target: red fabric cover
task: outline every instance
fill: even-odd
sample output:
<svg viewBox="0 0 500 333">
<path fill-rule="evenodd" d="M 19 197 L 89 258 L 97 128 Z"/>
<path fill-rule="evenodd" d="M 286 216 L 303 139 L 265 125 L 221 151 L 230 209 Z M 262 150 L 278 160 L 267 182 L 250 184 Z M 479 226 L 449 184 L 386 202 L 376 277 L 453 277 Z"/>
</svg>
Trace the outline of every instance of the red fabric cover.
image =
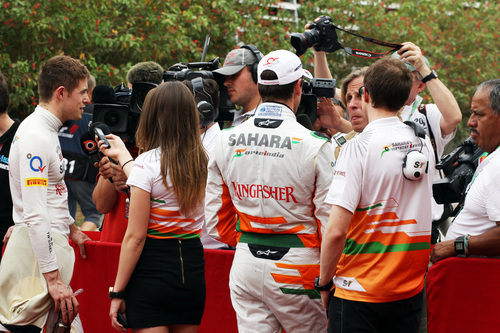
<svg viewBox="0 0 500 333">
<path fill-rule="evenodd" d="M 456 333 L 463 332 L 498 332 L 500 327 L 500 317 L 497 312 L 500 307 L 500 291 L 498 279 L 500 275 L 500 259 L 492 258 L 463 258 L 453 257 L 438 262 L 430 267 L 427 274 L 427 324 L 429 333 L 452 332 Z"/>
<path fill-rule="evenodd" d="M 113 285 L 117 270 L 121 244 L 116 243 L 89 241 L 86 245 L 88 259 L 84 261 L 76 250 L 75 253 L 76 261 L 71 285 L 74 291 L 82 287 L 85 291 L 77 297 L 80 304 L 80 314 L 85 332 L 108 333 L 116 333 L 110 324 L 108 291 L 109 287 Z M 229 292 L 229 273 L 234 255 L 234 251 L 224 250 L 205 250 L 207 295 L 204 315 L 198 332 L 204 333 L 221 332 L 230 333 L 237 332 L 236 316 L 231 304 Z M 92 238 L 99 236 L 85 232 Z"/>
</svg>

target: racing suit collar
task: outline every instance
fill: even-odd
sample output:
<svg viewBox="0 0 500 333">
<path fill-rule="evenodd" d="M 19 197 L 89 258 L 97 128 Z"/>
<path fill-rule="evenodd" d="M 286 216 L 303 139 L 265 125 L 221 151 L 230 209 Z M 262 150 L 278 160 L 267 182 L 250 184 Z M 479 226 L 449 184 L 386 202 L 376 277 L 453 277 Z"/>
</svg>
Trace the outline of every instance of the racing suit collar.
<svg viewBox="0 0 500 333">
<path fill-rule="evenodd" d="M 37 105 L 34 112 L 39 113 L 43 118 L 46 122 L 49 127 L 55 131 L 58 132 L 62 124 L 61 120 L 45 108 L 39 105 Z"/>
</svg>

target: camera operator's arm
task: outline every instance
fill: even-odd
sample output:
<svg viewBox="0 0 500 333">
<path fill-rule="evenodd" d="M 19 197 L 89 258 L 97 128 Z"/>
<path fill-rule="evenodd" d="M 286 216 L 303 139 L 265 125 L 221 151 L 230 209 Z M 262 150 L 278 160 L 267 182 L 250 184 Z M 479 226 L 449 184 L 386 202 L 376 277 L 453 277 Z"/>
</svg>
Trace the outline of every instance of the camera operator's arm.
<svg viewBox="0 0 500 333">
<path fill-rule="evenodd" d="M 104 214 L 108 213 L 113 208 L 118 197 L 117 191 L 127 188 L 125 183 L 127 178 L 121 169 L 121 167 L 109 161 L 109 157 L 104 156 L 98 163 L 97 167 L 99 168 L 100 174 L 96 185 L 94 189 L 92 197 L 98 211 Z M 113 180 L 113 183 L 109 180 Z"/>
<path fill-rule="evenodd" d="M 333 78 L 329 69 L 327 60 L 326 56 L 326 52 L 322 51 L 316 51 L 313 47 L 314 61 L 314 77 L 317 78 L 322 78 L 331 79 Z"/>
<path fill-rule="evenodd" d="M 462 114 L 458 104 L 452 93 L 450 91 L 438 78 L 434 78 L 425 83 L 431 95 L 434 102 L 442 115 L 440 123 L 441 131 L 442 135 L 445 136 L 453 132 L 462 119 Z M 424 78 L 431 73 L 431 69 L 426 65 L 420 48 L 411 42 L 405 42 L 399 52 L 402 61 L 408 61 L 420 74 Z"/>
<path fill-rule="evenodd" d="M 487 231 L 480 235 L 474 236 L 468 236 L 468 246 L 467 253 L 471 255 L 486 256 L 500 256 L 500 222 L 496 222 L 496 227 Z M 435 244 L 431 254 L 431 262 L 434 263 L 440 260 L 457 255 L 455 251 L 454 243 L 454 239 Z"/>
</svg>

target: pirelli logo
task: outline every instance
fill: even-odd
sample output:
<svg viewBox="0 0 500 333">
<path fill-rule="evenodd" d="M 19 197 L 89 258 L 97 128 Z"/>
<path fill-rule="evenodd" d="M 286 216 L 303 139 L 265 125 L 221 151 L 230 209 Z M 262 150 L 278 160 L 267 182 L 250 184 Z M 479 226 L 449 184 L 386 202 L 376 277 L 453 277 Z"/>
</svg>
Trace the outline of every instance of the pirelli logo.
<svg viewBox="0 0 500 333">
<path fill-rule="evenodd" d="M 47 182 L 49 181 L 45 178 L 26 178 L 25 181 L 26 187 L 36 186 L 40 186 L 47 187 Z"/>
</svg>

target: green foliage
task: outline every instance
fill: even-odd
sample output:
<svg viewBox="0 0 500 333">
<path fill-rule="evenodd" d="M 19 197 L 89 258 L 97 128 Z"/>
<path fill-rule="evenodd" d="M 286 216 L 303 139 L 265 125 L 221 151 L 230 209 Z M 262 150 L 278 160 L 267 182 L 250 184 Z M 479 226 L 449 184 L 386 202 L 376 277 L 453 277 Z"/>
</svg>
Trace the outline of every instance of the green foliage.
<svg viewBox="0 0 500 333">
<path fill-rule="evenodd" d="M 264 50 L 270 50 L 289 43 L 285 34 L 288 23 L 261 19 L 268 13 L 270 1 L 244 0 L 236 9 L 234 1 L 224 0 L 211 1 L 201 0 L 168 1 L 160 0 L 131 1 L 127 0 L 84 1 L 66 0 L 39 1 L 0 1 L 0 34 L 2 38 L 0 52 L 0 68 L 10 83 L 11 102 L 10 113 L 15 117 L 23 118 L 34 110 L 37 100 L 36 78 L 42 62 L 55 55 L 64 54 L 80 59 L 97 79 L 98 84 L 116 85 L 125 80 L 127 70 L 134 64 L 141 61 L 154 60 L 166 68 L 178 62 L 200 61 L 204 40 L 207 34 L 212 37 L 206 60 L 222 57 L 235 46 L 237 41 L 256 44 Z M 288 13 L 279 13 L 279 17 L 287 17 Z"/>
<path fill-rule="evenodd" d="M 36 78 L 42 62 L 55 55 L 66 54 L 81 59 L 96 78 L 98 83 L 116 85 L 125 80 L 127 70 L 136 62 L 154 60 L 166 68 L 178 62 L 200 61 L 205 35 L 210 35 L 211 41 L 206 60 L 222 57 L 239 42 L 253 43 L 264 53 L 280 48 L 292 50 L 287 34 L 303 30 L 304 25 L 322 14 L 329 15 L 337 25 L 377 39 L 392 42 L 411 41 L 420 46 L 441 79 L 455 95 L 465 115 L 457 141 L 461 141 L 466 134 L 465 126 L 471 97 L 477 84 L 488 79 L 499 77 L 498 62 L 499 37 L 498 33 L 500 4 L 494 1 L 442 0 L 399 1 L 397 10 L 392 10 L 386 2 L 374 0 L 326 0 L 302 1 L 297 25 L 293 19 L 293 13 L 282 9 L 275 10 L 269 6 L 277 0 L 145 0 L 141 1 L 115 0 L 92 1 L 54 0 L 41 2 L 16 0 L 0 1 L 0 69 L 9 81 L 12 100 L 10 111 L 15 117 L 23 118 L 33 110 L 37 100 Z M 328 57 L 333 74 L 339 81 L 355 67 L 370 65 L 374 60 L 352 57 L 339 50 Z M 339 40 L 346 46 L 382 52 L 388 50 L 339 31 Z M 305 64 L 312 70 L 312 52 L 308 51 L 303 57 Z"/>
<path fill-rule="evenodd" d="M 384 41 L 397 43 L 411 41 L 420 47 L 443 82 L 451 90 L 458 102 L 463 113 L 463 119 L 452 147 L 469 135 L 466 124 L 469 115 L 470 101 L 478 84 L 489 79 L 500 77 L 498 51 L 500 47 L 498 27 L 500 23 L 500 3 L 495 1 L 447 0 L 393 1 L 333 0 L 317 0 L 313 2 L 305 2 L 300 11 L 300 17 L 307 21 L 322 14 L 331 16 L 335 24 L 349 30 L 357 28 L 356 33 Z M 366 66 L 371 64 L 373 60 L 347 56 L 343 51 L 338 51 L 328 57 L 333 76 L 339 80 L 351 71 L 353 66 Z M 339 32 L 339 39 L 343 45 L 383 53 L 389 49 L 369 43 L 345 33 Z M 423 96 L 427 102 L 431 101 L 430 94 Z M 395 10 L 391 9 L 391 3 L 400 6 Z M 312 58 L 312 52 L 308 51 L 308 56 Z"/>
</svg>

